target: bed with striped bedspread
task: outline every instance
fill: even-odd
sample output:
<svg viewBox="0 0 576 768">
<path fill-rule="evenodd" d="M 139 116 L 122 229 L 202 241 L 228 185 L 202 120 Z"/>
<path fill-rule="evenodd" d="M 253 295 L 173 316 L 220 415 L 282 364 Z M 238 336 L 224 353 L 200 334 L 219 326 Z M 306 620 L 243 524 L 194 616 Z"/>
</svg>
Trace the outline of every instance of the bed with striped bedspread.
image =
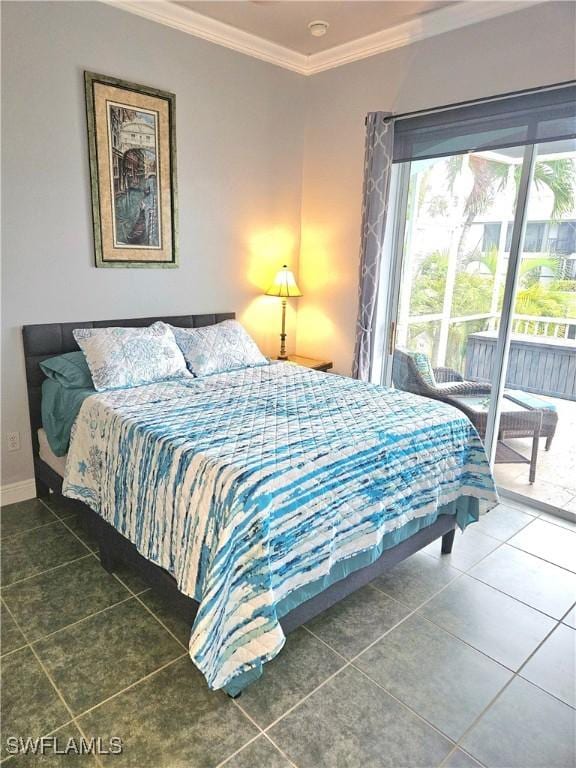
<svg viewBox="0 0 576 768">
<path fill-rule="evenodd" d="M 481 441 L 466 417 L 446 404 L 339 376 L 315 372 L 289 364 L 277 363 L 198 379 L 174 381 L 96 394 L 86 399 L 73 429 L 63 489 L 65 495 L 85 502 L 135 544 L 140 553 L 173 575 L 180 590 L 200 603 L 190 637 L 189 654 L 212 688 L 232 690 L 280 651 L 285 640 L 279 621 L 279 607 L 323 579 L 327 586 L 336 566 L 353 562 L 358 553 L 380 555 L 383 537 L 419 518 L 432 520 L 443 507 L 472 501 L 476 514 L 461 514 L 457 519 L 462 527 L 498 501 Z"/>
</svg>

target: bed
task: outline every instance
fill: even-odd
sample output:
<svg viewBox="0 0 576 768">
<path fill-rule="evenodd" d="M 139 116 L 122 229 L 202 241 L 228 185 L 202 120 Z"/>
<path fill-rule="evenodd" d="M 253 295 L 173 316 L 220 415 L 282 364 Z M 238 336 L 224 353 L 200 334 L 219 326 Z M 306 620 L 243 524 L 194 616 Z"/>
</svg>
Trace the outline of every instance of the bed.
<svg viewBox="0 0 576 768">
<path fill-rule="evenodd" d="M 159 321 L 186 328 L 210 325 L 234 318 L 233 313 L 25 326 L 23 332 L 37 494 L 63 493 L 72 499 L 99 541 L 101 565 L 110 571 L 126 560 L 191 623 L 190 656 L 213 689 L 223 688 L 234 697 L 261 674 L 263 666 L 281 650 L 286 634 L 377 577 L 395 564 L 441 537 L 442 553 L 450 553 L 457 524 L 463 529 L 498 501 L 480 440 L 466 418 L 452 407 L 409 394 L 280 362 L 211 376 L 100 393 L 85 400 L 76 421 L 65 473 L 46 447 L 41 415 L 42 360 L 78 349 L 72 329 L 115 326 L 143 327 Z"/>
</svg>

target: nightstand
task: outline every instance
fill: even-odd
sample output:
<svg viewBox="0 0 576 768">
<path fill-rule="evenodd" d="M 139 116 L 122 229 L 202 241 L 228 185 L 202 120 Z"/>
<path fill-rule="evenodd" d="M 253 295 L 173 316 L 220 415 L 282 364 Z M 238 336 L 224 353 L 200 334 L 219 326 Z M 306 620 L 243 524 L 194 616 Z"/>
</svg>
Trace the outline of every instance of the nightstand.
<svg viewBox="0 0 576 768">
<path fill-rule="evenodd" d="M 288 361 L 289 361 L 298 365 L 312 369 L 325 372 L 329 370 L 333 367 L 332 361 L 323 360 L 296 355 L 288 355 Z"/>
</svg>

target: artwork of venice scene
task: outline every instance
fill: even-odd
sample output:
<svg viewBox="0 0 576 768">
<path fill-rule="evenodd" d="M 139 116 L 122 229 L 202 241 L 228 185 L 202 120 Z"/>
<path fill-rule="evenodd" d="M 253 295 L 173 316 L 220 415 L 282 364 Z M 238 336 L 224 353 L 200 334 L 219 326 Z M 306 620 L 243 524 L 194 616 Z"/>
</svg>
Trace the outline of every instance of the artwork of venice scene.
<svg viewBox="0 0 576 768">
<path fill-rule="evenodd" d="M 110 139 L 113 216 L 114 242 L 115 247 L 139 247 L 161 248 L 161 217 L 159 208 L 157 171 L 158 161 L 158 137 L 157 116 L 154 112 L 137 110 L 124 105 L 108 102 L 108 119 Z"/>
<path fill-rule="evenodd" d="M 114 77 L 84 72 L 90 168 L 95 260 L 97 267 L 132 267 L 169 268 L 178 266 L 178 223 L 176 169 L 175 94 L 151 87 L 127 82 Z"/>
</svg>

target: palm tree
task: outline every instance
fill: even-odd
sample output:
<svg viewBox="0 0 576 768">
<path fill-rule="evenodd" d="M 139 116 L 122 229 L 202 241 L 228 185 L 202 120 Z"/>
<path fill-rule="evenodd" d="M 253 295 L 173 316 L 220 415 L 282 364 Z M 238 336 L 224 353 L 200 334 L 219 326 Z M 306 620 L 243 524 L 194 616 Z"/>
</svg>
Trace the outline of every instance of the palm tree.
<svg viewBox="0 0 576 768">
<path fill-rule="evenodd" d="M 511 165 L 473 154 L 469 154 L 469 168 L 473 175 L 473 185 L 464 207 L 465 218 L 458 246 L 458 255 L 462 256 L 463 246 L 468 232 L 476 217 L 485 213 L 494 200 L 497 193 L 503 190 L 508 182 Z M 534 183 L 537 188 L 547 187 L 553 194 L 552 220 L 556 220 L 573 210 L 576 204 L 576 163 L 570 158 L 560 158 L 562 159 L 537 161 L 534 170 Z M 448 185 L 451 192 L 455 181 L 462 169 L 464 154 L 448 158 Z M 513 175 L 517 196 L 522 166 L 518 165 L 514 167 Z"/>
<path fill-rule="evenodd" d="M 554 201 L 551 216 L 552 220 L 557 220 L 563 215 L 571 213 L 575 207 L 576 181 L 576 164 L 573 159 L 567 158 L 537 161 L 534 170 L 534 182 L 537 188 L 547 187 L 552 192 Z M 514 176 L 517 195 L 521 173 L 521 166 L 516 166 Z"/>
</svg>

